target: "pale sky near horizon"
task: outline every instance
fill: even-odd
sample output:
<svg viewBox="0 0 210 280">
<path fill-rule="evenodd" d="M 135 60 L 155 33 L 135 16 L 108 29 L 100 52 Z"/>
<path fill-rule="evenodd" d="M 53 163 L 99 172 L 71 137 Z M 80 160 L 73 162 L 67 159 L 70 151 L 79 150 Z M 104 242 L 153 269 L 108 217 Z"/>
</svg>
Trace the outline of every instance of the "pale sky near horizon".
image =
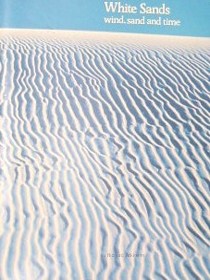
<svg viewBox="0 0 210 280">
<path fill-rule="evenodd" d="M 104 2 L 106 0 L 58 0 L 60 1 L 54 0 L 0 0 L 0 27 L 13 28 L 54 29 L 108 31 L 163 34 L 176 35 L 199 36 L 204 36 L 208 37 L 210 34 L 210 0 L 204 0 L 200 1 L 196 0 L 167 0 L 163 1 L 159 0 L 150 0 L 140 1 L 138 0 L 116 1 L 122 4 L 133 5 L 137 6 L 139 12 L 140 3 L 146 3 L 147 6 L 161 6 L 163 3 L 170 8 L 171 12 L 169 16 L 161 15 L 161 18 L 178 19 L 182 22 L 180 27 L 170 26 L 140 25 L 118 24 L 104 24 L 104 17 L 119 17 L 123 14 L 116 14 L 106 13 Z M 126 14 L 125 17 L 135 18 L 139 18 L 141 14 L 137 13 L 138 14 Z M 146 15 L 147 17 L 158 18 L 160 15 Z M 111 2 L 110 0 L 106 2 Z"/>
</svg>

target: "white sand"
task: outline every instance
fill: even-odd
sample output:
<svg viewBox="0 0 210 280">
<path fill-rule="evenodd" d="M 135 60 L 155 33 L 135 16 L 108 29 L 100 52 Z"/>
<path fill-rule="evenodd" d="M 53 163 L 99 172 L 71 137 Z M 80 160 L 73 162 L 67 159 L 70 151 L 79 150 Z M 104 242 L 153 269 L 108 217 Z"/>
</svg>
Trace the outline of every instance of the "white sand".
<svg viewBox="0 0 210 280">
<path fill-rule="evenodd" d="M 0 100 L 2 136 L 1 178 L 0 279 L 182 279 L 208 279 L 207 256 L 209 241 L 207 221 L 209 169 L 209 71 L 210 67 L 209 40 L 203 39 L 158 36 L 88 33 L 75 32 L 0 30 L 0 41 Z"/>
</svg>

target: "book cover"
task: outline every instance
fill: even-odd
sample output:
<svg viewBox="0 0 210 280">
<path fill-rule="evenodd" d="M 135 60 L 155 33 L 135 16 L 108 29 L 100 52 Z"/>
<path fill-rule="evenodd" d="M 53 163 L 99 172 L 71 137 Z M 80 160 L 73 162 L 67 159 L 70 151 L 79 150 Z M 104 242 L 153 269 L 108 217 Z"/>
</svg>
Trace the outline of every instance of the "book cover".
<svg viewBox="0 0 210 280">
<path fill-rule="evenodd" d="M 130 0 L 126 1 L 42 0 L 21 1 L 0 0 L 0 143 L 1 147 L 0 164 L 0 280 L 50 279 L 101 280 L 116 279 L 146 280 L 209 279 L 209 168 L 210 164 L 209 129 L 210 112 L 209 108 L 210 72 L 210 4 L 209 0 L 173 1 L 144 1 Z"/>
</svg>

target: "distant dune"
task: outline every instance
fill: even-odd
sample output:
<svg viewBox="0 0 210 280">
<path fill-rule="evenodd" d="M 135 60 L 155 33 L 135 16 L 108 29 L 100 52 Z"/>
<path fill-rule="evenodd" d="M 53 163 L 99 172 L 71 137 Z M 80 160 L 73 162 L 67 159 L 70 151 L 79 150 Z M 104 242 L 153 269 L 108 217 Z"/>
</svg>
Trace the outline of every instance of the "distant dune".
<svg viewBox="0 0 210 280">
<path fill-rule="evenodd" d="M 0 30 L 0 75 L 1 157 L 0 279 L 73 279 L 77 280 L 110 279 L 208 279 L 209 271 L 208 263 L 209 237 L 209 170 L 210 110 L 209 105 L 210 39 L 154 36 L 69 32 Z"/>
</svg>

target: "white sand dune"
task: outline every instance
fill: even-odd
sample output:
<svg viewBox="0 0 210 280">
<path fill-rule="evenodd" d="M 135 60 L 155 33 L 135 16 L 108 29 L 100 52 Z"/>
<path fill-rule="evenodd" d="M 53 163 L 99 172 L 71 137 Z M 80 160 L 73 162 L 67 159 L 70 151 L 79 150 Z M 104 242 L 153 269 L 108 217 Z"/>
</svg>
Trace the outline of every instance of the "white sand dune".
<svg viewBox="0 0 210 280">
<path fill-rule="evenodd" d="M 208 263 L 209 233 L 208 207 L 209 203 L 209 138 L 210 116 L 209 104 L 210 40 L 204 39 L 146 36 L 98 34 L 73 32 L 0 31 L 0 57 L 1 169 L 0 270 L 0 279 L 171 279 L 208 279 L 209 271 Z"/>
</svg>

